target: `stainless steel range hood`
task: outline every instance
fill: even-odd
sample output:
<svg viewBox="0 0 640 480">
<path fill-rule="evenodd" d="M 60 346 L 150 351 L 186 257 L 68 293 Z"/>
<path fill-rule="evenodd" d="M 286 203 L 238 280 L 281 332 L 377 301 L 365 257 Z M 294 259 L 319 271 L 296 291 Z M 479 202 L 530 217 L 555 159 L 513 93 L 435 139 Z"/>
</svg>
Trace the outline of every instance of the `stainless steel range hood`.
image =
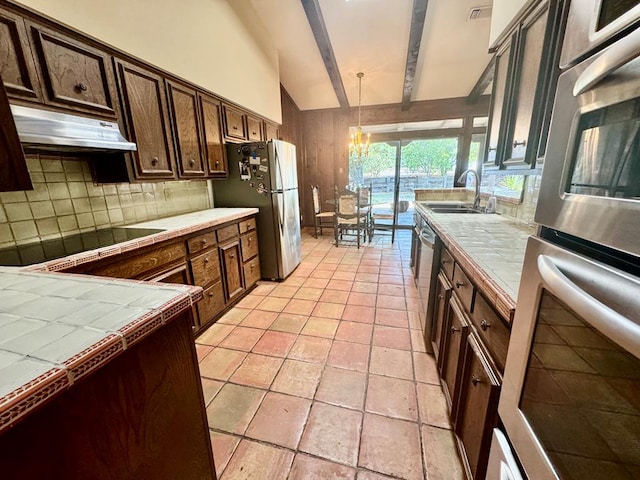
<svg viewBox="0 0 640 480">
<path fill-rule="evenodd" d="M 15 105 L 11 105 L 11 109 L 21 143 L 26 151 L 87 152 L 113 152 L 136 151 L 136 144 L 129 141 L 121 134 L 118 123 Z"/>
</svg>

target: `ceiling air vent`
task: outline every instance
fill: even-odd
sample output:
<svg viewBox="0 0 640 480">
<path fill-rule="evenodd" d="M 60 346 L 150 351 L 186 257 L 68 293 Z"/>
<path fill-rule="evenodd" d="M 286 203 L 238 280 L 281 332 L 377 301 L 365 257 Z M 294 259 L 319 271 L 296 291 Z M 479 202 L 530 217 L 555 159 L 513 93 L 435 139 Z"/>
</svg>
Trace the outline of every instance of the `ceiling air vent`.
<svg viewBox="0 0 640 480">
<path fill-rule="evenodd" d="M 470 10 L 468 18 L 470 20 L 477 20 L 491 17 L 492 6 L 482 6 L 478 7 L 475 7 Z"/>
</svg>

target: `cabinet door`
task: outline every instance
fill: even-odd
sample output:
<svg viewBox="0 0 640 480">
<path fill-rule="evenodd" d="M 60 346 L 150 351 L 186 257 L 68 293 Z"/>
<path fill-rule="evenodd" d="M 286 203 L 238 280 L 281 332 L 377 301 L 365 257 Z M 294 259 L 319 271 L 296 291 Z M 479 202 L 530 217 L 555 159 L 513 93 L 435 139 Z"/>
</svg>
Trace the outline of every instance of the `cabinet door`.
<svg viewBox="0 0 640 480">
<path fill-rule="evenodd" d="M 136 177 L 140 179 L 158 179 L 175 178 L 173 141 L 167 114 L 167 107 L 163 81 L 161 77 L 136 66 L 117 60 L 118 77 L 122 94 L 123 110 L 130 138 L 137 144 L 137 151 L 133 153 L 135 172 Z"/>
<path fill-rule="evenodd" d="M 506 138 L 505 151 L 505 164 L 512 164 L 521 165 L 527 162 L 535 161 L 535 155 L 537 151 L 537 145 L 529 142 L 530 136 L 536 139 L 537 135 L 530 135 L 534 118 L 535 99 L 539 90 L 540 78 L 540 68 L 547 24 L 548 14 L 548 9 L 546 5 L 544 10 L 540 12 L 523 24 L 519 43 L 516 68 L 518 75 L 514 77 L 514 101 L 511 114 L 512 122 L 511 134 Z M 533 150 L 534 159 L 530 159 L 527 153 L 529 147 Z"/>
<path fill-rule="evenodd" d="M 171 109 L 172 119 L 176 141 L 178 164 L 180 177 L 205 177 L 204 165 L 201 150 L 200 132 L 197 109 L 197 100 L 196 91 L 172 82 L 167 82 Z"/>
<path fill-rule="evenodd" d="M 279 134 L 278 127 L 277 125 L 267 122 L 265 122 L 264 127 L 265 135 L 265 139 L 266 141 L 279 138 L 278 135 Z"/>
<path fill-rule="evenodd" d="M 434 354 L 439 366 L 442 366 L 443 357 L 441 354 L 444 329 L 449 298 L 452 291 L 452 287 L 444 274 L 440 272 L 436 281 L 435 303 L 433 311 L 433 318 L 431 338 Z"/>
<path fill-rule="evenodd" d="M 104 52 L 98 50 L 56 33 L 51 32 L 37 25 L 29 24 L 36 49 L 40 76 L 46 91 L 45 98 L 45 103 L 80 111 L 101 114 L 112 118 L 116 118 L 116 98 L 110 57 Z"/>
<path fill-rule="evenodd" d="M 39 82 L 24 20 L 11 12 L 0 11 L 0 74 L 9 97 L 33 100 L 39 99 L 41 95 Z"/>
<path fill-rule="evenodd" d="M 198 95 L 200 103 L 205 162 L 207 169 L 207 175 L 214 177 L 227 177 L 228 173 L 228 169 L 224 144 L 222 137 L 221 108 L 220 102 L 208 96 Z"/>
<path fill-rule="evenodd" d="M 245 115 L 240 111 L 226 105 L 223 105 L 224 129 L 224 133 L 225 137 L 234 140 L 247 140 L 247 135 L 245 121 Z"/>
<path fill-rule="evenodd" d="M 198 304 L 197 311 L 198 309 L 199 324 L 201 328 L 206 327 L 209 322 L 220 312 L 225 308 L 225 298 L 222 281 L 219 281 L 204 290 L 204 295 L 202 300 Z"/>
<path fill-rule="evenodd" d="M 258 254 L 258 240 L 256 230 L 242 236 L 241 241 L 242 261 L 245 262 L 251 258 Z"/>
<path fill-rule="evenodd" d="M 444 382 L 443 386 L 444 392 L 451 410 L 452 423 L 455 424 L 458 399 L 460 374 L 461 374 L 462 358 L 463 349 L 468 332 L 468 322 L 458 301 L 455 295 L 452 295 L 449 302 L 448 319 L 447 331 L 445 332 L 443 353 L 442 376 Z"/>
<path fill-rule="evenodd" d="M 242 264 L 239 240 L 234 242 L 220 247 L 224 276 L 226 296 L 227 301 L 230 301 L 242 293 L 244 289 L 242 273 Z"/>
<path fill-rule="evenodd" d="M 4 88 L 0 82 L 0 191 L 6 191 L 29 190 L 33 189 L 26 163 L 26 161 L 11 112 L 9 102 Z"/>
<path fill-rule="evenodd" d="M 485 478 L 492 431 L 497 422 L 497 408 L 500 386 L 500 382 L 493 370 L 488 359 L 474 335 L 469 335 L 467 339 L 467 347 L 465 351 L 463 371 L 460 386 L 461 393 L 455 430 L 462 442 L 466 454 L 468 467 L 473 478 Z"/>
<path fill-rule="evenodd" d="M 255 284 L 261 278 L 260 269 L 259 257 L 256 256 L 248 262 L 244 264 L 243 269 L 246 288 L 248 288 Z"/>
<path fill-rule="evenodd" d="M 517 39 L 517 33 L 514 33 L 510 39 L 501 48 L 496 55 L 495 67 L 490 114 L 487 148 L 487 153 L 485 156 L 485 167 L 494 167 L 500 165 L 504 152 L 504 137 L 506 130 L 507 111 L 510 98 L 509 91 L 510 83 L 512 57 Z"/>
<path fill-rule="evenodd" d="M 250 141 L 262 141 L 262 123 L 260 119 L 251 116 L 247 116 L 247 136 Z"/>
</svg>

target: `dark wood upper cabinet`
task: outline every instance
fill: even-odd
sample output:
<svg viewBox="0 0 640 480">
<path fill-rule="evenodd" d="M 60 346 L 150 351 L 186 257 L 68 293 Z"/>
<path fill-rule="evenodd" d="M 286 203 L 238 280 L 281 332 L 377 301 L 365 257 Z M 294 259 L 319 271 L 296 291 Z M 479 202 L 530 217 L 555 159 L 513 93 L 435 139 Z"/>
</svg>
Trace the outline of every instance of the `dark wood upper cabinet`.
<svg viewBox="0 0 640 480">
<path fill-rule="evenodd" d="M 33 189 L 25 158 L 16 129 L 5 88 L 0 84 L 0 191 L 11 191 L 28 190 Z"/>
<path fill-rule="evenodd" d="M 262 121 L 259 119 L 248 115 L 246 116 L 247 122 L 247 135 L 249 141 L 263 141 L 262 130 Z"/>
<path fill-rule="evenodd" d="M 123 114 L 130 140 L 137 144 L 137 151 L 133 153 L 135 173 L 136 178 L 153 179 L 168 179 L 175 178 L 173 141 L 170 126 L 163 78 L 154 73 L 120 60 L 116 60 L 117 76 L 122 97 Z"/>
<path fill-rule="evenodd" d="M 9 97 L 33 100 L 37 100 L 41 98 L 40 86 L 24 20 L 19 16 L 7 11 L 0 11 L 0 73 Z"/>
<path fill-rule="evenodd" d="M 196 91 L 182 85 L 168 81 L 167 86 L 170 102 L 172 118 L 176 141 L 178 164 L 180 177 L 205 177 L 205 172 L 201 144 L 201 135 L 199 126 L 198 103 Z"/>
<path fill-rule="evenodd" d="M 278 134 L 279 136 L 278 126 L 274 124 L 265 121 L 264 126 L 265 136 L 265 140 L 268 141 L 274 139 L 279 139 Z"/>
<path fill-rule="evenodd" d="M 227 105 L 222 105 L 223 113 L 224 137 L 232 141 L 240 141 L 247 140 L 248 138 L 246 126 L 246 115 L 241 111 Z"/>
<path fill-rule="evenodd" d="M 202 128 L 205 162 L 207 169 L 208 176 L 217 177 L 226 177 L 228 174 L 228 169 L 224 144 L 222 137 L 222 129 L 221 106 L 219 101 L 211 97 L 199 94 L 198 97 L 200 108 L 200 115 L 202 122 Z"/>
<path fill-rule="evenodd" d="M 45 91 L 45 103 L 75 110 L 117 118 L 115 87 L 110 55 L 76 41 L 33 24 L 27 23 L 32 36 L 38 62 L 39 72 Z"/>
</svg>

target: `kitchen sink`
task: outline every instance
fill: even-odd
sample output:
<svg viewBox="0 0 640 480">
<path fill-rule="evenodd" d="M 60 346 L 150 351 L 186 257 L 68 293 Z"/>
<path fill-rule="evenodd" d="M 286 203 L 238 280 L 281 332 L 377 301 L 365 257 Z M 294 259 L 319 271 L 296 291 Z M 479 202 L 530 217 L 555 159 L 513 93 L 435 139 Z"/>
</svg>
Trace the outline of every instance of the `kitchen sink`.
<svg viewBox="0 0 640 480">
<path fill-rule="evenodd" d="M 431 211 L 435 213 L 458 214 L 476 214 L 485 213 L 480 210 L 469 207 L 442 207 L 430 207 Z"/>
</svg>

